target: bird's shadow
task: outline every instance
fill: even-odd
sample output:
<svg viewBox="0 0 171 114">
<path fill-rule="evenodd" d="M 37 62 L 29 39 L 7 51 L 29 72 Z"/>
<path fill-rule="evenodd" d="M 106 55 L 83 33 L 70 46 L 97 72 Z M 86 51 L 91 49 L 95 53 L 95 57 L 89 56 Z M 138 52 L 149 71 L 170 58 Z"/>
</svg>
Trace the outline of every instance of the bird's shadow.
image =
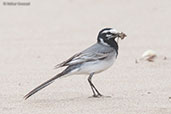
<svg viewBox="0 0 171 114">
<path fill-rule="evenodd" d="M 57 99 L 59 98 L 54 99 L 54 98 L 45 99 L 41 98 L 42 99 L 38 98 L 40 99 L 32 99 L 26 102 L 27 105 L 33 105 L 31 106 L 35 105 L 35 107 L 40 107 L 41 104 L 41 107 L 45 107 L 50 105 L 51 106 L 59 104 L 68 104 L 75 103 L 86 102 L 90 102 L 101 101 L 109 99 L 110 101 L 110 97 L 111 98 L 113 97 L 109 96 L 95 97 L 81 96 L 79 97 L 65 98 Z"/>
</svg>

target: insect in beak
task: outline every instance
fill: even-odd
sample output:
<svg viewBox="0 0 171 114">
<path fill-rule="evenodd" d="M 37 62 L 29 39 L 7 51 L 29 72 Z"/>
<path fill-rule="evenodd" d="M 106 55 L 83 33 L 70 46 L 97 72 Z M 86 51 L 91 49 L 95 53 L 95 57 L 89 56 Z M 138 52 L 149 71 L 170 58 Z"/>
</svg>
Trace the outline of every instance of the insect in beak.
<svg viewBox="0 0 171 114">
<path fill-rule="evenodd" d="M 123 39 L 128 36 L 124 33 L 122 32 L 120 33 L 118 33 L 118 37 L 122 39 Z"/>
<path fill-rule="evenodd" d="M 116 40 L 117 44 L 119 42 L 119 38 L 121 38 L 121 40 L 122 40 L 126 37 L 128 36 L 124 33 L 122 32 L 117 34 L 118 36 Z"/>
</svg>

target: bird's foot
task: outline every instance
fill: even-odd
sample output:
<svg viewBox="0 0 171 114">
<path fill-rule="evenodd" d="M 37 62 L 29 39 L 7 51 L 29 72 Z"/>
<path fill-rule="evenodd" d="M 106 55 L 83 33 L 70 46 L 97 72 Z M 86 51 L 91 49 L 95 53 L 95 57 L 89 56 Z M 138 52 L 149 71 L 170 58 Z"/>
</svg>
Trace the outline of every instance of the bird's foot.
<svg viewBox="0 0 171 114">
<path fill-rule="evenodd" d="M 95 94 L 89 97 L 90 98 L 99 98 L 103 96 L 104 95 L 98 94 L 97 95 Z"/>
<path fill-rule="evenodd" d="M 111 98 L 111 96 L 106 96 L 99 94 L 101 95 L 93 95 L 88 98 Z"/>
</svg>

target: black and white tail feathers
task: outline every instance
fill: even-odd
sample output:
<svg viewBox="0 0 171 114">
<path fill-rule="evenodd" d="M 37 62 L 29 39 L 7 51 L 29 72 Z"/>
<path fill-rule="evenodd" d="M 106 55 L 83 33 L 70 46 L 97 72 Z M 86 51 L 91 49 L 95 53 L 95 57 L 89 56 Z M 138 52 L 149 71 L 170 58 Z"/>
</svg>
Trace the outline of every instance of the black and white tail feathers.
<svg viewBox="0 0 171 114">
<path fill-rule="evenodd" d="M 27 99 L 34 94 L 40 90 L 44 88 L 54 82 L 55 80 L 56 79 L 62 76 L 61 72 L 60 74 L 57 75 L 43 83 L 34 89 L 24 96 L 25 101 Z"/>
<path fill-rule="evenodd" d="M 67 74 L 72 71 L 75 67 L 70 66 L 68 67 L 62 72 L 56 75 L 52 78 L 43 83 L 34 89 L 24 96 L 25 101 L 27 99 L 34 94 L 47 86 L 54 82 L 56 79 L 61 77 Z"/>
</svg>

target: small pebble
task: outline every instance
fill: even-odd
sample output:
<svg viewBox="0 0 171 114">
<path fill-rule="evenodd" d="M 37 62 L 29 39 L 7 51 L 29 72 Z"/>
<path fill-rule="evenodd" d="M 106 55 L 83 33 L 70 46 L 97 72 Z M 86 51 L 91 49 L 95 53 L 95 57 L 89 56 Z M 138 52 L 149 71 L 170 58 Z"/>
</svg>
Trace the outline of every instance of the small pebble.
<svg viewBox="0 0 171 114">
<path fill-rule="evenodd" d="M 142 59 L 146 60 L 150 62 L 153 62 L 154 60 L 157 56 L 156 52 L 152 50 L 148 50 L 144 52 L 141 58 Z"/>
<path fill-rule="evenodd" d="M 142 54 L 141 58 L 137 60 L 136 58 L 135 63 L 140 63 L 138 62 L 143 61 L 154 62 L 154 60 L 157 56 L 156 52 L 152 50 L 148 50 L 146 51 Z"/>
<path fill-rule="evenodd" d="M 167 60 L 167 57 L 164 57 L 163 60 Z"/>
<path fill-rule="evenodd" d="M 151 94 L 151 92 L 147 92 L 147 94 Z"/>
</svg>

